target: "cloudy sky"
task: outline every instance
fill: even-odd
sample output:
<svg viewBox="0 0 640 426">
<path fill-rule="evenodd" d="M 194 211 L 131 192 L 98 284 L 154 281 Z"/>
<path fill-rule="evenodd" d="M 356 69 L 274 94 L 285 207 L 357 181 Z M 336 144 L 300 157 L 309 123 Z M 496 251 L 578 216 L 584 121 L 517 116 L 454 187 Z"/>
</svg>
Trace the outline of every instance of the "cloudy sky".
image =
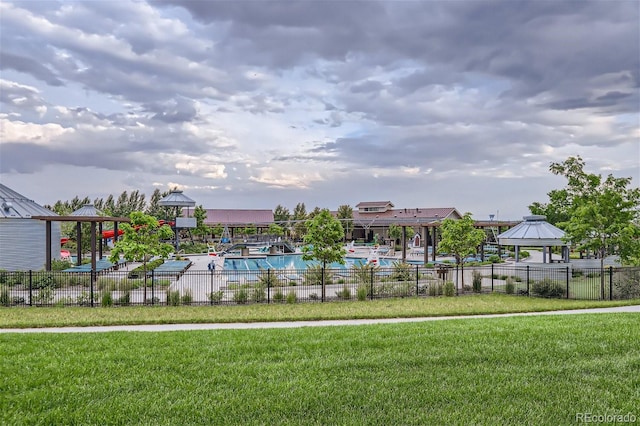
<svg viewBox="0 0 640 426">
<path fill-rule="evenodd" d="M 164 191 L 176 186 L 206 208 L 274 208 L 278 203 L 293 209 L 296 203 L 329 208 L 366 201 L 390 200 L 398 207 L 452 207 L 480 218 L 521 219 L 532 201 L 546 201 L 548 191 L 564 186 L 564 179 L 550 175 L 549 163 L 580 154 L 589 172 L 633 177 L 635 187 L 640 179 L 640 1 L 627 1 L 297 1 L 4 1 L 0 2 L 0 170 L 2 183 L 43 205 L 86 195 L 92 199 L 137 189 L 150 196 L 156 187 Z"/>
</svg>

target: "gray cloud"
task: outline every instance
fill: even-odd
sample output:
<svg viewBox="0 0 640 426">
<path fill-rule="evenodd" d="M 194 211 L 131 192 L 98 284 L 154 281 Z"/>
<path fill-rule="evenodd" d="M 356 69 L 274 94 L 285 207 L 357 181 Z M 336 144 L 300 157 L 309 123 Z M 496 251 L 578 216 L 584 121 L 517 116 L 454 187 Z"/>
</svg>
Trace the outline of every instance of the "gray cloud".
<svg viewBox="0 0 640 426">
<path fill-rule="evenodd" d="M 168 179 L 183 179 L 194 187 L 227 187 L 229 203 L 256 200 L 270 178 L 285 187 L 287 178 L 309 174 L 311 193 L 326 195 L 344 179 L 365 183 L 368 171 L 412 168 L 411 172 L 375 185 L 398 195 L 403 184 L 420 187 L 455 172 L 459 183 L 480 176 L 518 176 L 546 173 L 544 164 L 578 153 L 602 167 L 629 170 L 636 155 L 640 98 L 640 2 L 623 0 L 614 2 L 474 1 L 385 2 L 193 1 L 168 0 L 147 2 L 2 2 L 0 20 L 3 46 L 0 58 L 5 83 L 0 94 L 4 124 L 1 161 L 3 173 L 35 176 L 51 168 L 86 167 L 127 175 L 127 184 L 136 181 L 142 186 Z M 286 197 L 304 195 L 291 188 Z M 253 178 L 262 172 L 271 174 L 262 180 Z"/>
</svg>

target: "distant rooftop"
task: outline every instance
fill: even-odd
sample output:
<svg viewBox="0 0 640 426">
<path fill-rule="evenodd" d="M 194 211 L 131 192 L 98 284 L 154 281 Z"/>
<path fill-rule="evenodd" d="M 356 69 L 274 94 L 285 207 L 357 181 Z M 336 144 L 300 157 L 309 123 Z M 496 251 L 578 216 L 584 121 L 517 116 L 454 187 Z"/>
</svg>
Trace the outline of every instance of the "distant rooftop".
<svg viewBox="0 0 640 426">
<path fill-rule="evenodd" d="M 2 184 L 0 184 L 0 218 L 15 218 L 19 219 L 30 218 L 33 216 L 42 216 L 40 215 L 53 216 L 57 214 L 39 205 L 33 201 Z"/>
</svg>

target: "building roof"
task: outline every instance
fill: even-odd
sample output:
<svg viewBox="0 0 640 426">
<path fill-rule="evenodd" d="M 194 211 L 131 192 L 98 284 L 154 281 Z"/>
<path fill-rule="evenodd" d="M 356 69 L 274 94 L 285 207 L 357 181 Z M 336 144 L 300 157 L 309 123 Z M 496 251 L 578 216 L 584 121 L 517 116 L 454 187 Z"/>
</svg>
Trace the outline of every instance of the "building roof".
<svg viewBox="0 0 640 426">
<path fill-rule="evenodd" d="M 33 216 L 45 215 L 50 216 L 56 216 L 56 213 L 41 206 L 33 201 L 2 184 L 0 184 L 0 218 L 16 218 L 20 219 L 29 218 Z"/>
<path fill-rule="evenodd" d="M 453 207 L 445 208 L 412 208 L 394 209 L 378 212 L 361 212 L 357 210 L 353 210 L 353 219 L 356 224 L 365 224 L 369 226 L 387 226 L 391 224 L 404 225 L 425 225 L 432 222 L 436 222 L 448 218 L 458 219 L 463 216 Z"/>
<path fill-rule="evenodd" d="M 546 217 L 542 215 L 524 216 L 524 221 L 512 228 L 498 235 L 497 238 L 500 245 L 515 245 L 520 246 L 524 245 L 531 246 L 562 246 L 567 244 L 561 239 L 565 236 L 565 232 L 546 221 Z"/>
<path fill-rule="evenodd" d="M 219 224 L 226 225 L 248 225 L 252 224 L 257 225 L 268 225 L 274 223 L 274 218 L 273 211 L 268 209 L 254 210 L 256 209 L 205 209 L 207 215 L 204 221 L 205 224 L 210 225 L 215 225 Z"/>
<path fill-rule="evenodd" d="M 394 207 L 393 203 L 390 201 L 364 201 L 366 202 L 361 202 L 356 205 L 357 208 L 370 207 L 386 207 L 390 205 L 390 207 Z"/>
</svg>

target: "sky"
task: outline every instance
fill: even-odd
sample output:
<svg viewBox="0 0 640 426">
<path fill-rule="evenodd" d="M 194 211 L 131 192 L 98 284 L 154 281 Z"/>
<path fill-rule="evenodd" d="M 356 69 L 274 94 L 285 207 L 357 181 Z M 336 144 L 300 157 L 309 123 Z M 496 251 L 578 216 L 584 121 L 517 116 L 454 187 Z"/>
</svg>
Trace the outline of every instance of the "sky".
<svg viewBox="0 0 640 426">
<path fill-rule="evenodd" d="M 549 164 L 580 155 L 586 163 L 586 172 L 632 178 L 636 188 L 640 179 L 640 1 L 572 1 L 260 1 L 0 1 L 0 182 L 44 206 L 76 197 L 95 199 L 137 190 L 149 197 L 157 187 L 162 191 L 178 188 L 205 208 L 240 209 L 273 209 L 280 204 L 292 210 L 297 203 L 335 210 L 342 204 L 354 206 L 361 201 L 391 201 L 398 208 L 454 207 L 479 219 L 520 220 L 532 202 L 547 202 L 547 192 L 564 187 L 567 181 L 550 173 Z"/>
</svg>

